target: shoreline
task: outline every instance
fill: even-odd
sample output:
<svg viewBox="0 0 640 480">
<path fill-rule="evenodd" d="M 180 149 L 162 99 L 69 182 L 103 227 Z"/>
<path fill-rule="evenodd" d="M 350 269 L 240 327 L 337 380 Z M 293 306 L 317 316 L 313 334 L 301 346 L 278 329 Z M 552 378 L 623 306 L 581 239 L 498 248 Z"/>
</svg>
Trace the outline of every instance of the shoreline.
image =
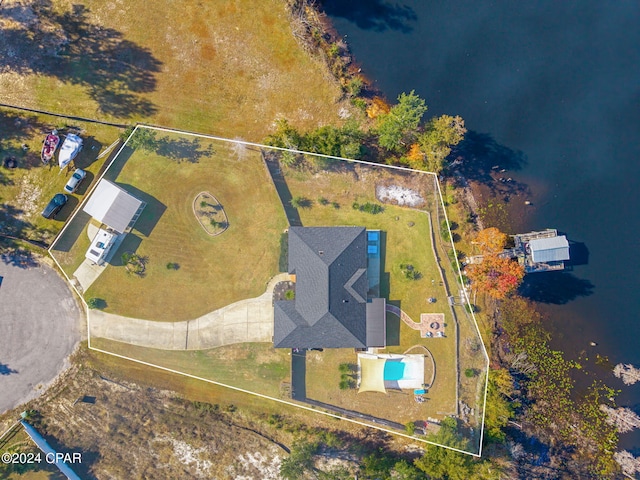
<svg viewBox="0 0 640 480">
<path fill-rule="evenodd" d="M 538 199 L 543 199 L 546 189 L 544 185 L 539 185 L 535 182 L 528 184 L 520 183 L 516 180 L 512 183 L 512 179 L 498 178 L 494 172 L 488 172 L 491 179 L 487 182 L 477 182 L 466 178 L 459 170 L 455 170 L 450 177 L 455 182 L 454 193 L 462 203 L 464 210 L 472 214 L 477 229 L 482 230 L 485 225 L 496 226 L 505 232 L 514 233 L 529 231 L 533 213 Z M 510 366 L 501 353 L 506 338 L 498 339 L 500 307 L 495 304 L 484 312 L 490 325 L 492 338 L 487 340 L 494 351 L 491 357 L 491 366 L 501 368 L 509 368 Z M 577 380 L 579 373 L 578 369 L 568 372 L 568 377 L 573 383 L 571 396 L 577 407 L 587 402 L 583 392 L 578 390 Z M 543 315 L 543 305 L 522 297 L 530 304 L 533 314 Z M 609 384 L 614 382 L 607 377 L 598 373 L 589 365 L 589 375 L 597 375 L 598 380 Z M 564 446 L 575 445 L 574 440 L 564 442 L 555 434 L 550 434 L 551 442 L 558 441 Z M 566 358 L 570 356 L 566 346 L 561 350 L 553 349 Z M 550 327 L 541 321 L 542 331 L 551 335 Z M 620 438 L 618 437 L 617 448 L 620 448 Z M 588 416 L 582 419 L 588 423 Z M 636 432 L 624 435 L 638 435 Z M 358 62 L 352 55 L 353 63 Z M 560 450 L 556 455 L 563 456 Z M 597 443 L 603 445 L 600 438 Z M 500 188 L 503 183 L 506 188 Z M 511 174 L 518 173 L 512 170 Z M 535 187 L 535 193 L 531 191 Z M 509 345 L 513 342 L 508 340 Z M 548 344 L 541 340 L 544 345 Z"/>
</svg>

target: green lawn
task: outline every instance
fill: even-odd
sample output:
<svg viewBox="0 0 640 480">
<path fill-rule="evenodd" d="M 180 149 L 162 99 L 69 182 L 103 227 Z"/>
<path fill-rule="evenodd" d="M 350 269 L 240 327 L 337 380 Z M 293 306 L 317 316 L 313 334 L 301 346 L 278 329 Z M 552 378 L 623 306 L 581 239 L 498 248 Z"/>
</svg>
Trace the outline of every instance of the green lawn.
<svg viewBox="0 0 640 480">
<path fill-rule="evenodd" d="M 135 346 L 99 338 L 91 338 L 92 347 L 137 359 L 146 362 L 215 381 L 224 384 L 249 390 L 276 398 L 281 398 L 281 382 L 289 382 L 290 374 L 290 351 L 285 349 L 275 349 L 269 344 L 258 343 L 236 344 L 203 351 L 168 351 Z"/>
<path fill-rule="evenodd" d="M 248 151 L 240 161 L 228 144 L 174 134 L 161 134 L 159 138 L 165 138 L 162 149 L 155 152 L 139 150 L 125 156 L 126 161 L 117 161 L 106 176 L 147 204 L 142 214 L 107 268 L 85 294 L 85 298 L 94 297 L 104 299 L 108 305 L 105 311 L 138 318 L 172 321 L 192 319 L 239 300 L 259 296 L 272 276 L 278 273 L 280 235 L 286 227 L 286 221 L 277 197 L 258 152 Z M 219 236 L 209 236 L 198 222 L 193 210 L 194 199 L 203 190 L 214 195 L 222 205 L 229 221 L 229 228 Z M 119 258 L 126 250 L 147 258 L 145 277 L 141 278 L 127 273 Z M 86 236 L 83 231 L 69 253 L 65 269 L 74 269 L 84 255 Z M 178 264 L 178 269 L 166 268 L 168 263 Z M 83 229 L 82 220 L 75 230 Z"/>
</svg>

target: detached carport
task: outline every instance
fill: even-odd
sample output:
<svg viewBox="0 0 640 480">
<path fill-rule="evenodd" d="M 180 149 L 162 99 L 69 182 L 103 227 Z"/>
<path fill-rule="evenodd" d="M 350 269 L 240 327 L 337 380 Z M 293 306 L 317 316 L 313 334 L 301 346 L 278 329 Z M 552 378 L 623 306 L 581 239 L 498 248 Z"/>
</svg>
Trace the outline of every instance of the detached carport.
<svg viewBox="0 0 640 480">
<path fill-rule="evenodd" d="M 143 210 L 146 204 L 110 181 L 102 179 L 99 183 L 85 206 L 83 210 L 96 220 L 107 226 L 119 234 L 125 233 L 133 226 Z"/>
<path fill-rule="evenodd" d="M 89 223 L 87 234 L 92 242 L 86 257 L 95 258 L 102 255 L 103 260 L 97 263 L 87 258 L 78 268 L 73 275 L 77 281 L 76 286 L 85 292 L 99 276 L 105 268 L 107 263 L 114 254 L 145 208 L 146 204 L 129 193 L 122 188 L 103 178 L 98 184 L 83 209 L 88 214 L 103 226 L 99 228 Z M 99 248 L 93 248 L 95 244 L 102 229 L 118 236 L 110 245 L 108 253 L 105 249 L 101 255 Z"/>
</svg>

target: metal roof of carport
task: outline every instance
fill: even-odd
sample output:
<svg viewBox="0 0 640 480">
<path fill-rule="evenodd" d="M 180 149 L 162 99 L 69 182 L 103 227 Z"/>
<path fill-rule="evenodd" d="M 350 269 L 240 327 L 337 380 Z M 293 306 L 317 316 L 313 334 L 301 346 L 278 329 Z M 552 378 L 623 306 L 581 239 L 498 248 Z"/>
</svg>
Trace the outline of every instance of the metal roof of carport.
<svg viewBox="0 0 640 480">
<path fill-rule="evenodd" d="M 85 206 L 83 210 L 95 219 L 108 226 L 119 233 L 124 233 L 140 209 L 144 208 L 144 203 L 110 181 L 102 179 L 99 183 Z"/>
</svg>

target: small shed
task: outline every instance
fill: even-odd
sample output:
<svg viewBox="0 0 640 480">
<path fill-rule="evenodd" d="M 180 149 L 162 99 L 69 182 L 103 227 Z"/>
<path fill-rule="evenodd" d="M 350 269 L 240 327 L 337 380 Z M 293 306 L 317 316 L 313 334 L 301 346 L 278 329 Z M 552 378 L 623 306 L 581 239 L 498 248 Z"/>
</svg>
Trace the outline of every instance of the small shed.
<svg viewBox="0 0 640 480">
<path fill-rule="evenodd" d="M 562 261 L 570 259 L 569 250 L 569 245 L 565 235 L 546 238 L 541 238 L 533 239 L 529 242 L 529 246 L 531 253 L 533 262 L 540 263 L 545 263 Z"/>
<path fill-rule="evenodd" d="M 83 210 L 98 221 L 109 227 L 116 232 L 121 234 L 126 232 L 133 225 L 140 215 L 146 204 L 115 184 L 103 178 L 98 184 Z"/>
</svg>

